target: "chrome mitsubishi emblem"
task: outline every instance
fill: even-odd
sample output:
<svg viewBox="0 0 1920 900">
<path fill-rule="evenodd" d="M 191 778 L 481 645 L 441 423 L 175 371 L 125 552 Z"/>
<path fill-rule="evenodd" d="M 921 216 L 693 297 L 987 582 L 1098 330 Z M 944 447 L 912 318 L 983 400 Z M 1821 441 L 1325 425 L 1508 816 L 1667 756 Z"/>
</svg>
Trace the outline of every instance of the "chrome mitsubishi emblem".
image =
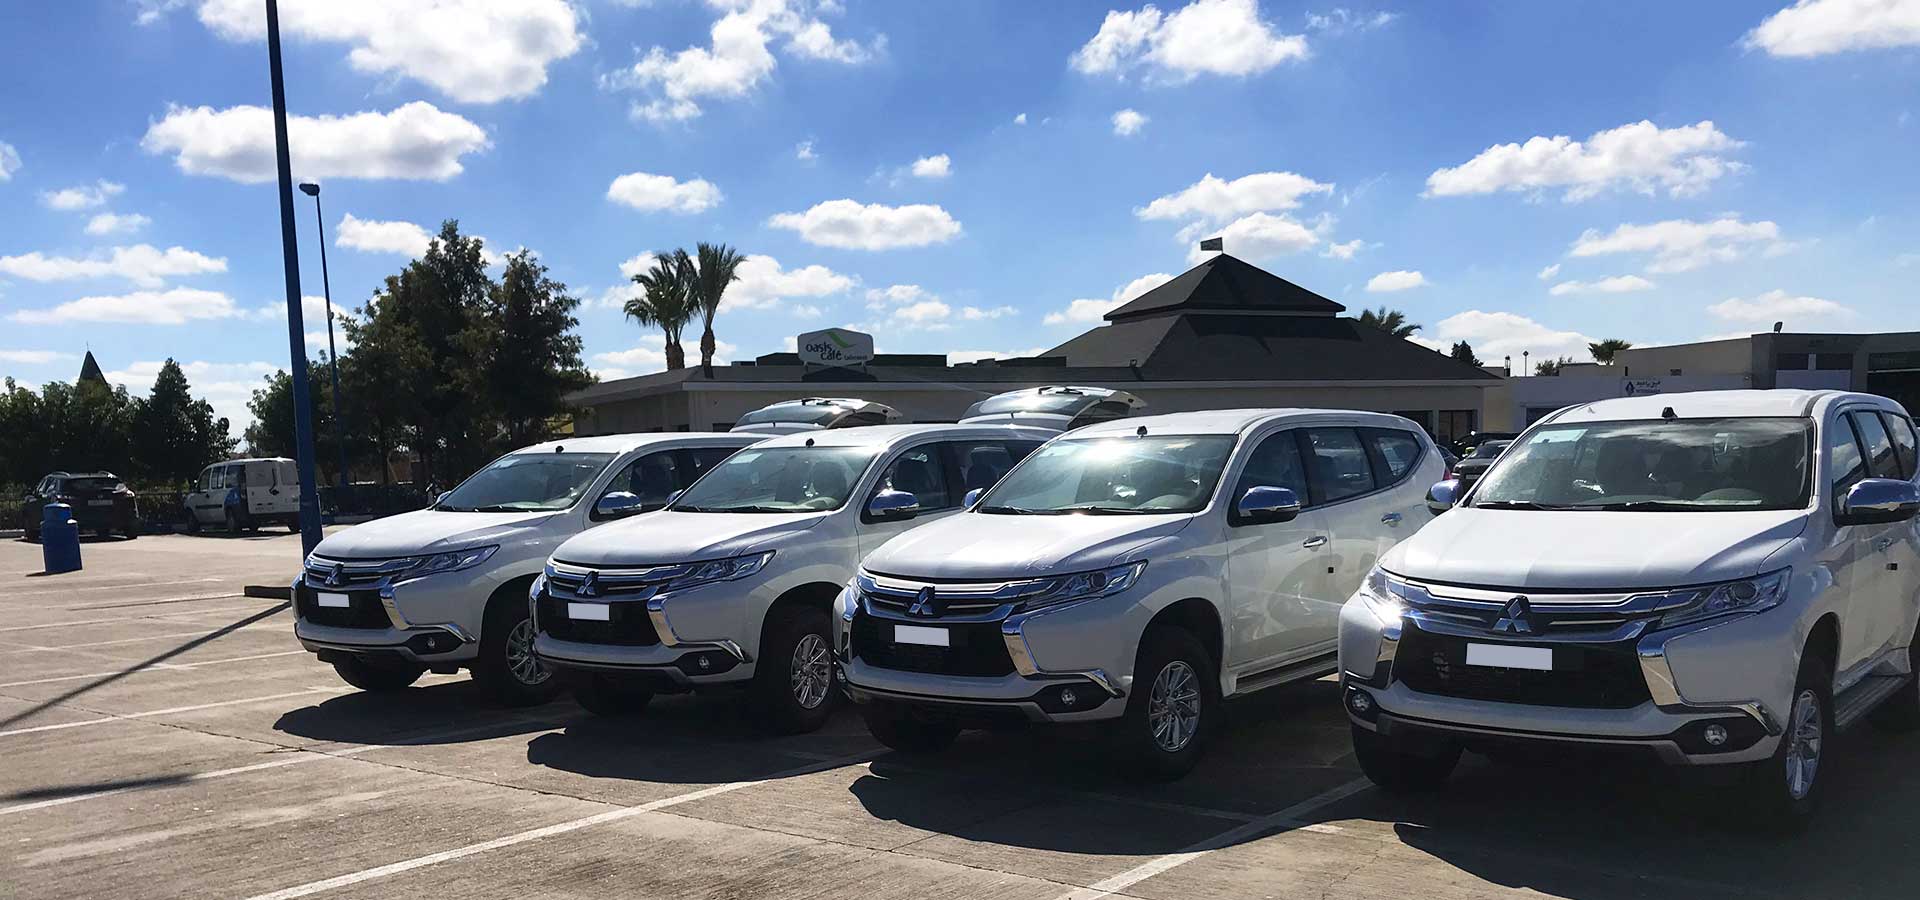
<svg viewBox="0 0 1920 900">
<path fill-rule="evenodd" d="M 1517 595 L 1510 599 L 1501 616 L 1493 625 L 1493 630 L 1497 632 L 1520 634 L 1529 634 L 1534 632 L 1529 618 L 1531 610 L 1528 598 L 1523 595 Z"/>
<path fill-rule="evenodd" d="M 576 591 L 577 595 L 583 597 L 596 597 L 599 593 L 598 577 L 597 572 L 589 571 L 584 577 Z"/>
<path fill-rule="evenodd" d="M 336 587 L 341 586 L 344 582 L 344 576 L 345 570 L 343 564 L 336 563 L 328 573 L 325 580 L 325 584 L 330 587 Z"/>
<path fill-rule="evenodd" d="M 908 609 L 910 615 L 929 617 L 937 616 L 939 612 L 933 586 L 929 585 L 923 587 L 917 594 L 915 599 Z"/>
</svg>

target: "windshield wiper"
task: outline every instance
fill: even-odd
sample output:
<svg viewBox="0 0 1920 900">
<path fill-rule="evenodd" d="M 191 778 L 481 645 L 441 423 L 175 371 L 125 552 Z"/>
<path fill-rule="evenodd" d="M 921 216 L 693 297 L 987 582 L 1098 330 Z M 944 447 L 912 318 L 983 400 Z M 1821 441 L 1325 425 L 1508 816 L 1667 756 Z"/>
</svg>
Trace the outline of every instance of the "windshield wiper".
<svg viewBox="0 0 1920 900">
<path fill-rule="evenodd" d="M 758 505 L 735 506 L 729 507 L 706 507 L 677 505 L 672 508 L 677 511 L 716 513 L 788 513 L 805 512 L 810 510 L 796 509 Z"/>
<path fill-rule="evenodd" d="M 1137 508 L 1126 508 L 1092 505 L 1078 505 L 1059 508 L 1055 511 L 1062 513 L 1082 513 L 1090 515 L 1120 515 L 1151 514 L 1157 512 L 1164 512 L 1168 510 L 1161 510 Z"/>
<path fill-rule="evenodd" d="M 1508 500 L 1488 500 L 1486 501 L 1477 501 L 1471 504 L 1471 508 L 1490 509 L 1533 510 L 1563 510 L 1571 507 L 1540 504 L 1532 501 Z"/>
<path fill-rule="evenodd" d="M 990 514 L 1023 515 L 1030 515 L 1041 514 L 1041 511 L 1027 508 L 1000 505 L 978 507 L 976 511 L 981 513 Z"/>
<path fill-rule="evenodd" d="M 537 511 L 538 507 L 534 508 L 495 504 L 496 505 L 486 505 L 468 508 L 467 511 L 484 512 L 518 512 Z"/>
<path fill-rule="evenodd" d="M 1657 500 L 1640 500 L 1598 504 L 1581 504 L 1576 508 L 1612 511 L 1683 511 L 1699 509 L 1712 504 L 1702 504 L 1679 501 Z"/>
</svg>

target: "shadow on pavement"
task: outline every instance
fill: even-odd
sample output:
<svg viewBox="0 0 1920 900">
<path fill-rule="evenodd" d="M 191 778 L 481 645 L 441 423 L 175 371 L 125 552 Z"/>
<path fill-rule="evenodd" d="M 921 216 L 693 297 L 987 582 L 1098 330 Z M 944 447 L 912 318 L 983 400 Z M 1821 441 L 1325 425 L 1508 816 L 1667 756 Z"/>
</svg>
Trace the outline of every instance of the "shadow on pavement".
<svg viewBox="0 0 1920 900">
<path fill-rule="evenodd" d="M 794 755 L 795 743 L 810 741 L 809 735 L 786 738 L 769 735 L 754 719 L 745 697 L 712 694 L 657 697 L 644 711 L 624 716 L 588 716 L 556 732 L 541 735 L 528 743 L 527 762 L 584 776 L 664 783 L 708 784 L 761 779 L 803 766 L 809 758 L 842 755 L 843 751 Z M 853 714 L 843 708 L 826 727 L 829 731 L 849 725 Z"/>
<path fill-rule="evenodd" d="M 40 787 L 20 790 L 0 796 L 0 800 L 31 802 L 105 791 L 164 786 L 185 783 L 191 776 L 186 774 L 170 775 Z"/>
<path fill-rule="evenodd" d="M 464 680 L 386 692 L 354 692 L 333 696 L 323 701 L 283 713 L 273 725 L 275 731 L 312 740 L 367 745 L 432 745 L 470 742 L 542 730 L 579 713 L 571 704 L 555 703 L 542 707 L 506 709 L 490 705 L 483 693 L 469 681 Z"/>
</svg>

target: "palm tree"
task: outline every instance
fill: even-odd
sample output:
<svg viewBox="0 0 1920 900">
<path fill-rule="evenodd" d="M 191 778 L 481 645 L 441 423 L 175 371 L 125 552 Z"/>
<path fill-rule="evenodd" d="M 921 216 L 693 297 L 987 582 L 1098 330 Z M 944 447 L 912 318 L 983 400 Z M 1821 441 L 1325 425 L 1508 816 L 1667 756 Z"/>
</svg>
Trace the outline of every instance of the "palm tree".
<svg viewBox="0 0 1920 900">
<path fill-rule="evenodd" d="M 1618 351 L 1630 349 L 1633 345 L 1627 341 L 1615 338 L 1609 338 L 1596 342 L 1589 343 L 1589 350 L 1593 360 L 1597 363 L 1605 365 L 1612 364 Z"/>
<path fill-rule="evenodd" d="M 694 284 L 693 297 L 703 321 L 704 329 L 700 346 L 703 372 L 707 378 L 712 378 L 712 359 L 717 349 L 712 324 L 728 286 L 739 277 L 737 270 L 746 257 L 725 244 L 715 245 L 702 242 L 696 245 L 697 275 Z"/>
<path fill-rule="evenodd" d="M 1363 310 L 1358 319 L 1361 324 L 1379 329 L 1403 340 L 1421 329 L 1422 325 L 1407 322 L 1404 313 L 1398 310 L 1391 310 L 1384 306 L 1377 310 Z"/>
<path fill-rule="evenodd" d="M 643 288 L 644 293 L 627 301 L 622 310 L 640 326 L 656 326 L 661 328 L 665 337 L 665 354 L 668 371 L 685 368 L 684 350 L 681 343 L 681 333 L 694 316 L 696 305 L 692 294 L 695 277 L 692 261 L 683 249 L 669 253 L 658 253 L 649 271 L 632 275 L 632 281 Z"/>
</svg>

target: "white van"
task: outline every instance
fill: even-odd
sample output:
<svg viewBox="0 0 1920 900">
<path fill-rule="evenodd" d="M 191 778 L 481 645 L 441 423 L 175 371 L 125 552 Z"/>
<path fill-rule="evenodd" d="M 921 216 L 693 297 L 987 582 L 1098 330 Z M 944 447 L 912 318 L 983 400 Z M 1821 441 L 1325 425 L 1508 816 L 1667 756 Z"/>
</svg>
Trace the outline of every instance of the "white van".
<svg viewBox="0 0 1920 900">
<path fill-rule="evenodd" d="M 220 526 L 230 533 L 254 529 L 264 525 L 283 525 L 290 531 L 298 531 L 300 485 L 295 460 L 283 458 L 248 458 L 217 463 L 206 467 L 185 500 L 188 529 L 194 533 L 207 526 Z"/>
</svg>

